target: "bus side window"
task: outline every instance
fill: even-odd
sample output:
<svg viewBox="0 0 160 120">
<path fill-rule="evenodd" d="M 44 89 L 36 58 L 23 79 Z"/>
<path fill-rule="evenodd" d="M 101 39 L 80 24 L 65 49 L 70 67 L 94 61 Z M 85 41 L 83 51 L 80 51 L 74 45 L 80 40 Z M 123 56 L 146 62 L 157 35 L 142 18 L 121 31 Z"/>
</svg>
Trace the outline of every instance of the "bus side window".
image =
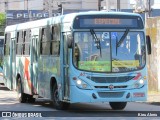
<svg viewBox="0 0 160 120">
<path fill-rule="evenodd" d="M 58 31 L 58 27 L 54 26 L 52 26 L 52 33 L 51 31 L 52 35 L 51 34 L 52 38 L 51 36 L 51 42 L 50 51 L 51 55 L 58 56 L 59 56 L 60 45 L 60 41 L 58 39 L 58 34 L 59 36 Z"/>
<path fill-rule="evenodd" d="M 41 36 L 40 47 L 40 54 L 44 55 L 43 54 L 43 50 L 44 52 L 43 48 L 44 50 L 43 45 L 45 34 L 44 33 L 45 29 L 43 28 L 41 32 Z"/>
<path fill-rule="evenodd" d="M 74 52 L 74 56 L 76 61 L 76 65 L 78 65 L 78 63 L 80 55 L 80 48 L 77 43 L 75 43 L 75 47 L 73 48 L 75 48 Z"/>
<path fill-rule="evenodd" d="M 23 47 L 22 48 L 23 44 L 23 33 L 24 32 L 21 31 L 17 32 L 17 45 L 16 54 L 18 55 L 22 55 L 22 51 Z"/>
<path fill-rule="evenodd" d="M 5 36 L 4 50 L 4 55 L 10 55 L 10 37 L 11 37 L 10 33 L 6 33 Z"/>
<path fill-rule="evenodd" d="M 24 56 L 25 54 L 25 48 L 26 36 L 26 31 L 24 31 L 23 36 L 23 45 L 22 52 Z"/>
<path fill-rule="evenodd" d="M 56 41 L 60 40 L 60 28 L 57 26 L 52 26 L 52 33 L 51 31 L 52 35 L 51 34 L 52 38 L 51 36 L 52 39 L 50 39 Z"/>
<path fill-rule="evenodd" d="M 59 56 L 60 50 L 60 41 L 51 41 L 52 46 L 51 51 L 51 55 L 58 56 Z"/>
<path fill-rule="evenodd" d="M 19 36 L 19 32 L 17 32 L 16 43 L 16 55 L 18 52 L 18 44 Z"/>
<path fill-rule="evenodd" d="M 5 34 L 4 47 L 4 55 L 6 55 L 6 46 L 7 38 L 7 34 Z"/>
<path fill-rule="evenodd" d="M 52 26 L 51 33 L 51 40 L 56 40 L 55 35 L 56 37 L 55 32 L 55 26 Z"/>
<path fill-rule="evenodd" d="M 23 52 L 22 50 L 23 55 L 30 55 L 30 42 L 29 44 L 30 38 L 30 33 L 31 31 L 30 30 L 26 30 L 25 32 L 24 30 L 23 39 L 23 50 L 22 48 Z"/>
<path fill-rule="evenodd" d="M 47 38 L 50 38 L 46 35 L 48 35 L 47 30 L 46 28 L 42 28 L 41 36 L 40 49 L 40 54 L 45 55 L 50 55 L 50 40 Z"/>
</svg>

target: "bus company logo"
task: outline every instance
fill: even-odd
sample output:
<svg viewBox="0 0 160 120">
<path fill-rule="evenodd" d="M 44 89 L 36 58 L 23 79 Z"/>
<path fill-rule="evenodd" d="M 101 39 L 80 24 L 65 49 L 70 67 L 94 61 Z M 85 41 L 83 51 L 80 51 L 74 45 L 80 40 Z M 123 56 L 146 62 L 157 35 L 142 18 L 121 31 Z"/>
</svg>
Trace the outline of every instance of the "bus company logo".
<svg viewBox="0 0 160 120">
<path fill-rule="evenodd" d="M 113 91 L 114 87 L 113 85 L 109 85 L 108 87 L 111 91 L 112 89 Z"/>
<path fill-rule="evenodd" d="M 2 112 L 2 117 L 12 117 L 11 114 L 12 116 L 11 112 Z"/>
</svg>

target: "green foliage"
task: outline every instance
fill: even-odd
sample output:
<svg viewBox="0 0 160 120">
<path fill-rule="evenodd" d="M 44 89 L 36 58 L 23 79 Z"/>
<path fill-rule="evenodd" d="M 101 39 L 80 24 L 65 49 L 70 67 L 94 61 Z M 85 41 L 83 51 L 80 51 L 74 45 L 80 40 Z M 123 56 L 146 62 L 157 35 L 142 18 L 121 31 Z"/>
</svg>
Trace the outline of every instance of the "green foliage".
<svg viewBox="0 0 160 120">
<path fill-rule="evenodd" d="M 5 23 L 6 19 L 5 14 L 1 13 L 0 14 L 0 26 L 3 26 Z"/>
</svg>

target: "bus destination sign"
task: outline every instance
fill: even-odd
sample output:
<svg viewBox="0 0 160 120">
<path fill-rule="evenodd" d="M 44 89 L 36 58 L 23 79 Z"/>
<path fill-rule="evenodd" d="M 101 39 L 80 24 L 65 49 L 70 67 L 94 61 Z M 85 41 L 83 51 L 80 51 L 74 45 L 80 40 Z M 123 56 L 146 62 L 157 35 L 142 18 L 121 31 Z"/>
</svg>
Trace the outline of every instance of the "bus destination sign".
<svg viewBox="0 0 160 120">
<path fill-rule="evenodd" d="M 103 18 L 95 18 L 94 20 L 94 24 L 120 24 L 120 20 L 119 19 L 115 19 Z"/>
<path fill-rule="evenodd" d="M 86 16 L 87 15 L 83 16 L 77 16 L 74 21 L 73 28 L 76 29 L 102 29 L 106 28 L 119 29 L 126 28 L 124 29 L 128 28 L 131 29 L 129 28 L 136 29 L 142 29 L 144 28 L 142 19 L 138 16 L 125 16 L 109 15 L 90 15 Z"/>
</svg>

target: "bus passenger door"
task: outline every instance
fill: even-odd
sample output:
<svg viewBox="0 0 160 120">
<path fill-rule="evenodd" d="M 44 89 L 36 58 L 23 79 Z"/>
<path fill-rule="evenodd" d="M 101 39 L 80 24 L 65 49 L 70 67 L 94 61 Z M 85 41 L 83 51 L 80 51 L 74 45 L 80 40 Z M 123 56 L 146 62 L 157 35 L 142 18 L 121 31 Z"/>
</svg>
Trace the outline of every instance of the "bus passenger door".
<svg viewBox="0 0 160 120">
<path fill-rule="evenodd" d="M 38 94 L 37 91 L 38 91 L 37 88 L 38 90 L 38 85 L 37 80 L 38 82 L 37 78 L 38 80 L 38 62 L 37 64 L 38 58 L 38 51 L 39 53 L 38 46 L 38 40 L 39 38 L 38 33 L 39 35 L 38 31 L 40 30 L 36 29 L 31 30 L 32 33 L 30 34 L 32 35 L 31 38 L 32 43 L 31 46 L 31 89 L 32 95 L 34 95 Z"/>
<path fill-rule="evenodd" d="M 11 79 L 10 77 L 11 81 L 11 89 L 16 89 L 16 46 L 15 48 L 16 44 L 16 39 L 15 32 L 12 32 L 11 35 L 11 55 L 10 53 L 11 59 L 11 68 L 13 68 L 9 70 L 11 70 Z"/>
<path fill-rule="evenodd" d="M 64 44 L 63 49 L 63 67 L 64 65 L 63 70 L 63 75 L 64 79 L 63 77 L 64 82 L 63 80 L 64 86 L 64 99 L 69 100 L 70 87 L 68 86 L 70 85 L 68 73 L 69 73 L 69 53 L 67 43 L 67 33 L 63 33 L 63 38 L 64 42 L 63 46 Z"/>
</svg>

